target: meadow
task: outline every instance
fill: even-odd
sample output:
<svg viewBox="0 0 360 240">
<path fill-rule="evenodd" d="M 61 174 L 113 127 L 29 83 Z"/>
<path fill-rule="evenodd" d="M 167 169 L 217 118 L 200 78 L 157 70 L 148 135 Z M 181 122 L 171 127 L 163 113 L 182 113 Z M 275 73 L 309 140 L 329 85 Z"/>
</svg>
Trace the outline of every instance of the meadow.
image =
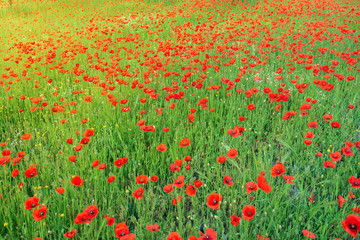
<svg viewBox="0 0 360 240">
<path fill-rule="evenodd" d="M 360 132 L 360 31 L 360 2 L 355 0 L 143 0 L 0 0 L 0 239 L 19 240 L 75 239 L 214 240 L 259 239 L 263 240 L 332 239 L 355 239 L 360 231 Z"/>
</svg>

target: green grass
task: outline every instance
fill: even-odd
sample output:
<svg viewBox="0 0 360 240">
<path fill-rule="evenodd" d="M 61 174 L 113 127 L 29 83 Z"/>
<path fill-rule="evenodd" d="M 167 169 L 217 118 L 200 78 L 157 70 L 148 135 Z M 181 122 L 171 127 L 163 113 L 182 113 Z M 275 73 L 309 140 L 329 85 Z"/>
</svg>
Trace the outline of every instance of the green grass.
<svg viewBox="0 0 360 240">
<path fill-rule="evenodd" d="M 237 1 L 149 1 L 37 1 L 15 1 L 12 8 L 1 2 L 0 21 L 0 141 L 9 143 L 0 150 L 10 149 L 12 160 L 20 150 L 27 154 L 16 166 L 9 164 L 0 167 L 0 239 L 61 239 L 65 233 L 77 228 L 75 239 L 115 239 L 114 227 L 124 221 L 137 239 L 165 239 L 172 232 L 177 232 L 185 239 L 209 228 L 216 231 L 219 239 L 254 239 L 260 234 L 271 239 L 304 239 L 302 231 L 306 229 L 313 232 L 318 239 L 351 238 L 344 230 L 341 223 L 359 203 L 359 191 L 349 184 L 348 179 L 359 172 L 359 150 L 353 145 L 354 156 L 347 157 L 343 154 L 335 169 L 324 168 L 323 163 L 330 159 L 330 152 L 340 152 L 346 141 L 355 142 L 360 140 L 360 96 L 358 63 L 352 66 L 341 58 L 341 53 L 355 52 L 360 47 L 353 39 L 359 39 L 357 30 L 354 34 L 340 29 L 359 30 L 359 9 L 356 2 L 316 1 L 265 1 L 241 3 Z M 316 76 L 296 61 L 301 60 L 299 53 L 313 55 L 312 64 L 332 66 L 332 59 L 340 62 L 333 70 L 338 74 L 355 77 L 354 81 L 338 81 L 333 73 L 321 72 Z M 164 186 L 171 183 L 180 175 L 184 176 L 186 185 L 200 179 L 203 183 L 194 197 L 187 196 L 184 186 L 167 195 L 163 190 Z M 42 204 L 48 206 L 46 217 L 40 222 L 33 221 L 32 210 L 25 210 L 24 200 L 34 196 L 39 197 Z M 260 190 L 246 194 L 245 183 L 255 181 L 263 170 L 267 181 L 274 189 L 268 194 Z M 75 225 L 74 218 L 91 205 L 96 205 L 101 213 L 89 224 Z M 241 217 L 245 205 L 256 206 L 256 215 L 252 221 L 241 220 L 238 226 L 231 225 L 230 217 L 234 214 Z M 291 95 L 288 101 L 269 103 L 269 96 L 262 91 L 268 86 L 276 94 L 279 88 L 288 89 Z M 287 184 L 280 176 L 271 178 L 270 169 L 278 162 L 283 162 L 287 175 L 295 177 L 294 184 Z M 221 193 L 223 200 L 218 211 L 206 206 L 207 196 L 214 192 Z M 79 153 L 73 149 L 81 140 L 85 129 L 93 129 L 95 133 Z M 183 161 L 180 172 L 171 173 L 170 164 L 191 155 L 190 171 L 185 169 L 187 163 Z M 160 181 L 141 186 L 135 182 L 138 175 L 158 176 Z M 324 80 L 327 73 L 332 77 L 326 81 L 334 85 L 334 90 L 325 91 L 312 82 L 316 79 Z M 221 164 L 215 160 L 233 148 L 238 150 L 238 156 Z M 249 66 L 232 89 L 228 90 L 220 78 L 237 79 L 245 66 Z M 143 132 L 136 123 L 142 118 L 157 129 L 153 132 Z M 23 173 L 31 164 L 36 164 L 38 175 L 28 180 Z M 227 134 L 227 130 L 242 125 L 245 129 L 241 136 L 234 138 Z M 221 67 L 217 73 L 211 66 L 205 71 L 195 71 L 205 59 L 214 66 Z M 316 99 L 304 117 L 299 108 L 306 102 L 306 98 Z M 140 187 L 144 188 L 144 198 L 136 201 L 131 194 Z M 71 185 L 72 177 L 77 175 L 84 179 L 84 185 L 80 187 Z M 311 130 L 315 135 L 310 146 L 304 144 L 304 135 Z M 104 171 L 90 166 L 95 159 L 108 165 Z M 115 159 L 129 157 L 128 162 L 119 169 L 114 164 Z M 207 74 L 201 89 L 194 88 L 191 84 L 201 79 L 201 74 Z M 179 100 L 165 100 L 167 96 L 182 91 L 185 95 Z M 145 229 L 148 224 L 159 224 L 161 231 L 154 233 Z M 232 188 L 222 183 L 225 175 L 232 176 L 234 184 Z M 106 226 L 105 214 L 115 218 L 115 226 Z M 152 89 L 160 95 L 154 99 L 144 92 L 144 88 Z M 203 98 L 207 98 L 209 107 L 205 111 L 197 103 Z M 190 146 L 179 148 L 179 142 L 184 138 L 190 138 Z M 52 113 L 54 103 L 65 107 L 64 112 Z M 196 109 L 194 123 L 189 123 L 188 116 L 192 107 Z M 304 93 L 299 93 L 295 84 L 308 83 Z M 133 80 L 145 85 L 143 89 L 131 88 Z M 298 114 L 285 121 L 283 115 L 295 110 Z M 182 196 L 181 202 L 174 207 L 171 200 L 178 195 Z M 341 209 L 336 198 L 340 195 L 347 200 Z M 249 97 L 244 92 L 256 87 L 258 92 Z M 160 144 L 165 144 L 168 151 L 160 152 L 155 149 Z M 28 99 L 42 96 L 42 101 L 37 105 Z M 308 128 L 309 121 L 317 121 L 318 129 Z M 340 129 L 333 129 L 330 124 L 333 120 L 341 124 Z M 72 72 L 77 63 L 83 72 L 77 75 Z M 334 118 L 327 123 L 323 118 L 323 114 L 331 114 Z M 117 107 L 108 101 L 110 94 L 118 101 Z M 31 107 L 40 107 L 43 102 L 49 103 L 40 110 L 30 111 Z M 32 135 L 31 140 L 20 140 L 25 132 Z M 220 90 L 206 90 L 210 85 L 221 85 Z M 186 83 L 181 80 L 187 72 L 193 72 Z M 165 72 L 177 72 L 178 76 L 163 77 Z M 66 190 L 61 196 L 54 190 L 60 186 Z M 10 175 L 16 167 L 21 173 L 15 178 Z M 10 75 L 8 67 L 16 74 L 8 79 L 1 74 Z M 116 176 L 115 182 L 107 183 L 108 176 Z M 163 87 L 180 88 L 168 93 Z M 73 164 L 67 158 L 74 155 L 78 156 Z M 92 102 L 84 102 L 84 96 L 92 96 Z M 257 106 L 252 112 L 246 108 L 249 104 Z M 224 66 L 233 58 L 237 59 L 233 65 Z M 94 78 L 92 82 L 83 80 L 85 75 Z M 114 90 L 104 89 L 104 85 L 115 86 Z M 128 112 L 121 111 L 122 106 L 131 107 Z M 122 75 L 127 67 L 131 76 Z M 350 191 L 355 195 L 354 199 L 347 198 Z M 279 67 L 285 68 L 281 74 L 276 73 Z M 283 105 L 279 111 L 274 110 L 277 104 Z M 111 69 L 112 58 L 118 64 Z M 129 100 L 125 105 L 119 104 L 122 99 Z M 157 114 L 156 108 L 163 108 L 162 114 Z M 67 138 L 73 138 L 73 144 L 66 143 Z M 117 71 L 118 76 L 111 76 L 111 70 Z M 50 63 L 45 59 L 55 53 Z M 239 116 L 245 116 L 245 121 L 239 122 Z M 140 98 L 147 98 L 147 103 L 141 103 Z M 27 69 L 27 76 L 22 76 L 23 69 Z M 274 78 L 278 75 L 284 76 L 279 81 Z M 254 76 L 260 77 L 262 81 L 254 81 Z M 129 85 L 116 83 L 121 79 Z M 297 33 L 310 35 L 306 39 Z M 322 54 L 318 48 L 328 48 Z M 314 202 L 310 203 L 308 199 L 312 194 Z M 355 105 L 355 109 L 348 109 L 349 104 Z M 143 75 L 148 72 L 149 83 Z M 248 63 L 242 63 L 244 57 L 248 58 Z M 170 128 L 169 132 L 162 132 L 163 128 Z M 23 181 L 24 189 L 17 187 Z M 176 108 L 168 109 L 173 102 Z M 357 61 L 359 55 L 351 55 Z M 322 151 L 323 157 L 315 156 Z M 252 68 L 249 63 L 258 63 Z M 145 109 L 145 115 L 138 114 Z M 86 118 L 88 123 L 80 123 Z M 191 70 L 181 69 L 190 66 Z M 297 68 L 289 73 L 291 67 Z M 84 91 L 77 94 L 72 91 Z"/>
</svg>

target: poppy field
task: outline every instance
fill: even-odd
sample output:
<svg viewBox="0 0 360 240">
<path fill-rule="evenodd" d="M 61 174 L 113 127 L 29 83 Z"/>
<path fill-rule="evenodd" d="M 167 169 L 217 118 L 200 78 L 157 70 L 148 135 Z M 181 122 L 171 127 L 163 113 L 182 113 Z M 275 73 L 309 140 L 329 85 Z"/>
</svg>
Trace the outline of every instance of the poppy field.
<svg viewBox="0 0 360 240">
<path fill-rule="evenodd" d="M 0 0 L 0 239 L 18 240 L 76 239 L 212 240 L 257 239 L 262 240 L 289 239 L 357 239 L 360 231 L 360 24 L 360 3 L 355 0 L 110 0 Z"/>
</svg>

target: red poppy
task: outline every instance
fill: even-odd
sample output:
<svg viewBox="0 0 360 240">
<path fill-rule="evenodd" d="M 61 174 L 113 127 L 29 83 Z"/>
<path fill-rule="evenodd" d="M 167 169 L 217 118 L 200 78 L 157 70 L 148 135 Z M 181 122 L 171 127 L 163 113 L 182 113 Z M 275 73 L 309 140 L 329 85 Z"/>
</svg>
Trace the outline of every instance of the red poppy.
<svg viewBox="0 0 360 240">
<path fill-rule="evenodd" d="M 109 176 L 107 180 L 108 183 L 112 183 L 115 179 L 115 176 Z"/>
<path fill-rule="evenodd" d="M 137 184 L 146 184 L 148 180 L 148 177 L 145 175 L 139 175 L 136 179 Z"/>
<path fill-rule="evenodd" d="M 25 172 L 26 179 L 27 178 L 31 178 L 35 177 L 38 173 L 37 174 L 37 169 L 34 167 L 30 166 Z"/>
<path fill-rule="evenodd" d="M 346 220 L 342 220 L 342 222 L 341 223 L 345 231 L 355 238 L 360 230 L 360 217 L 354 214 L 351 214 L 347 216 Z"/>
<path fill-rule="evenodd" d="M 140 189 L 136 189 L 133 194 L 133 197 L 137 200 L 138 200 L 142 199 L 144 191 L 144 189 L 142 188 L 138 188 Z"/>
<path fill-rule="evenodd" d="M 352 152 L 350 147 L 348 146 L 344 147 L 346 148 L 341 148 L 342 152 L 346 157 L 353 156 L 354 155 L 353 152 Z"/>
<path fill-rule="evenodd" d="M 212 193 L 208 196 L 207 201 L 207 206 L 213 209 L 219 209 L 220 205 L 219 205 L 222 200 L 222 198 L 220 194 L 216 193 Z"/>
<path fill-rule="evenodd" d="M 314 233 L 311 232 L 307 230 L 303 230 L 302 232 L 304 236 L 310 238 L 315 239 L 315 237 Z"/>
<path fill-rule="evenodd" d="M 30 133 L 25 133 L 23 137 L 21 137 L 21 140 L 30 140 L 32 136 Z"/>
<path fill-rule="evenodd" d="M 169 234 L 169 236 L 165 239 L 168 240 L 183 240 L 180 235 L 180 234 L 177 233 L 177 232 L 173 232 Z"/>
<path fill-rule="evenodd" d="M 325 161 L 323 164 L 324 167 L 327 168 L 334 168 L 337 166 L 331 161 Z"/>
<path fill-rule="evenodd" d="M 12 177 L 14 177 L 18 176 L 19 172 L 19 171 L 16 167 L 12 172 Z"/>
<path fill-rule="evenodd" d="M 318 125 L 316 121 L 312 121 L 308 123 L 308 125 L 310 128 L 314 128 L 314 129 L 318 128 Z"/>
<path fill-rule="evenodd" d="M 72 179 L 71 184 L 77 186 L 82 186 L 84 181 L 84 180 L 79 177 L 79 175 L 76 176 Z"/>
<path fill-rule="evenodd" d="M 325 121 L 329 121 L 332 120 L 332 115 L 327 114 L 326 113 L 323 117 Z"/>
<path fill-rule="evenodd" d="M 271 192 L 272 191 L 272 187 L 268 184 L 265 177 L 264 178 L 265 172 L 262 171 L 260 176 L 257 177 L 258 183 L 259 188 L 263 190 L 267 193 Z"/>
<path fill-rule="evenodd" d="M 119 238 L 123 237 L 127 235 L 129 235 L 130 232 L 128 226 L 124 223 L 120 223 L 116 225 L 115 230 L 116 237 Z"/>
<path fill-rule="evenodd" d="M 341 159 L 341 154 L 338 152 L 334 152 L 336 153 L 330 153 L 330 159 L 331 157 L 334 162 L 342 160 Z"/>
<path fill-rule="evenodd" d="M 217 161 L 220 163 L 224 163 L 226 161 L 226 157 L 225 156 L 221 156 L 217 158 Z"/>
<path fill-rule="evenodd" d="M 258 184 L 252 181 L 247 183 L 246 184 L 246 192 L 250 194 L 252 191 L 257 191 L 258 189 Z"/>
<path fill-rule="evenodd" d="M 165 152 L 167 149 L 166 145 L 162 144 L 161 144 L 157 146 L 157 150 L 161 152 Z"/>
<path fill-rule="evenodd" d="M 105 218 L 107 220 L 107 224 L 108 226 L 112 226 L 113 225 L 115 221 L 115 217 L 109 217 L 106 213 Z"/>
<path fill-rule="evenodd" d="M 174 183 L 173 184 L 178 188 L 180 188 L 184 186 L 185 185 L 184 181 L 185 177 L 180 175 L 177 179 L 174 179 Z"/>
<path fill-rule="evenodd" d="M 355 188 L 359 188 L 360 186 L 360 178 L 358 179 L 353 176 L 349 178 L 349 183 Z"/>
<path fill-rule="evenodd" d="M 231 224 L 235 226 L 238 226 L 240 222 L 240 220 L 241 218 L 236 216 L 235 214 L 231 216 Z"/>
<path fill-rule="evenodd" d="M 339 206 L 341 209 L 342 206 L 346 201 L 340 194 L 338 197 Z"/>
<path fill-rule="evenodd" d="M 293 183 L 292 181 L 294 180 L 294 177 L 292 176 L 283 175 L 283 179 L 288 183 L 294 184 Z"/>
<path fill-rule="evenodd" d="M 196 195 L 196 189 L 193 185 L 189 184 L 188 186 L 187 184 L 186 191 L 187 195 L 191 196 L 191 197 Z"/>
<path fill-rule="evenodd" d="M 89 143 L 90 139 L 86 137 L 81 140 L 81 144 L 86 145 Z"/>
<path fill-rule="evenodd" d="M 86 137 L 90 137 L 94 135 L 94 130 L 88 129 L 86 129 L 83 134 L 85 138 Z"/>
<path fill-rule="evenodd" d="M 123 165 L 128 161 L 128 157 L 122 157 L 124 158 L 120 158 L 118 159 L 114 162 L 115 166 L 119 168 Z"/>
<path fill-rule="evenodd" d="M 33 213 L 33 217 L 35 221 L 40 221 L 46 217 L 46 213 L 48 208 L 46 208 L 48 207 L 44 205 L 39 209 L 34 209 Z"/>
<path fill-rule="evenodd" d="M 279 162 L 280 163 L 278 163 L 274 166 L 271 168 L 271 176 L 274 177 L 281 175 L 286 172 L 285 168 L 283 164 Z"/>
<path fill-rule="evenodd" d="M 40 205 L 39 200 L 39 198 L 37 197 L 32 197 L 28 198 L 25 202 L 25 205 L 27 210 L 32 209 Z"/>
<path fill-rule="evenodd" d="M 152 176 L 151 177 L 151 181 L 156 182 L 158 181 L 158 176 L 154 175 Z"/>
<path fill-rule="evenodd" d="M 238 151 L 235 149 L 230 149 L 227 154 L 227 156 L 231 159 L 236 158 L 238 154 Z"/>
<path fill-rule="evenodd" d="M 198 180 L 197 179 L 194 183 L 194 185 L 197 189 L 198 188 L 202 186 L 202 182 Z"/>
<path fill-rule="evenodd" d="M 255 109 L 255 105 L 254 104 L 249 104 L 247 107 L 249 111 L 250 109 L 250 111 Z"/>
<path fill-rule="evenodd" d="M 252 220 L 256 213 L 256 207 L 255 207 L 251 205 L 246 205 L 242 210 L 243 216 L 242 214 L 242 218 L 248 221 Z"/>
<path fill-rule="evenodd" d="M 190 145 L 190 140 L 187 138 L 185 138 L 181 140 L 179 144 L 180 147 L 185 147 L 189 145 Z"/>
<path fill-rule="evenodd" d="M 336 122 L 332 122 L 331 124 L 332 128 L 338 128 L 342 125 L 340 123 Z"/>
<path fill-rule="evenodd" d="M 92 167 L 97 167 L 99 164 L 99 160 L 96 160 L 92 162 Z"/>
<path fill-rule="evenodd" d="M 86 212 L 88 215 L 90 219 L 92 219 L 96 217 L 99 212 L 98 207 L 95 205 L 91 205 L 85 209 L 84 212 Z"/>
<path fill-rule="evenodd" d="M 200 231 L 201 236 L 197 239 L 200 240 L 216 240 L 217 238 L 217 233 L 212 229 L 208 228 L 207 230 L 206 228 L 206 235 L 201 232 Z"/>
<path fill-rule="evenodd" d="M 77 230 L 75 229 L 74 228 L 71 232 L 67 232 L 63 235 L 67 238 L 73 238 L 76 234 Z"/>
<path fill-rule="evenodd" d="M 229 176 L 225 176 L 224 179 L 223 184 L 225 184 L 231 187 L 232 185 L 233 187 L 233 182 L 231 177 Z"/>
<path fill-rule="evenodd" d="M 59 194 L 63 194 L 65 192 L 64 188 L 60 187 L 59 186 L 56 190 Z"/>
<path fill-rule="evenodd" d="M 145 228 L 148 230 L 152 232 L 156 232 L 160 230 L 159 227 L 159 225 L 155 224 L 153 225 L 149 225 Z"/>
<path fill-rule="evenodd" d="M 178 204 L 181 200 L 182 199 L 181 195 L 178 196 L 173 198 L 172 201 L 172 205 L 174 205 L 174 206 Z"/>
<path fill-rule="evenodd" d="M 91 219 L 92 220 L 88 214 L 87 212 L 81 212 L 83 213 L 79 213 L 74 220 L 75 225 L 76 224 L 87 223 L 91 223 Z"/>
</svg>

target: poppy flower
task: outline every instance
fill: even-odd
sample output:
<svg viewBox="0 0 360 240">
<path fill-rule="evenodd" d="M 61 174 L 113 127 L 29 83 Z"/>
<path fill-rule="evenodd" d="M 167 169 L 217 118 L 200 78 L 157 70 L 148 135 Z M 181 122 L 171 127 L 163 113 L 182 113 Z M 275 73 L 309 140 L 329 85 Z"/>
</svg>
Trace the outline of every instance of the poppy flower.
<svg viewBox="0 0 360 240">
<path fill-rule="evenodd" d="M 247 107 L 249 111 L 250 109 L 250 111 L 255 109 L 255 105 L 254 104 L 249 104 Z"/>
<path fill-rule="evenodd" d="M 30 133 L 25 133 L 24 136 L 21 137 L 21 140 L 30 140 L 32 136 Z"/>
<path fill-rule="evenodd" d="M 302 232 L 304 236 L 310 238 L 315 239 L 315 237 L 314 233 L 311 232 L 307 230 L 303 230 Z"/>
<path fill-rule="evenodd" d="M 217 238 L 217 234 L 213 229 L 209 228 L 207 229 L 206 230 L 206 235 L 201 232 L 200 231 L 201 236 L 197 239 L 200 240 L 216 240 Z"/>
<path fill-rule="evenodd" d="M 342 206 L 346 201 L 340 194 L 337 198 L 338 198 L 339 205 L 340 209 Z"/>
<path fill-rule="evenodd" d="M 72 144 L 73 143 L 73 139 L 70 138 L 65 141 L 69 144 Z"/>
<path fill-rule="evenodd" d="M 190 185 L 187 185 L 186 190 L 187 195 L 191 196 L 191 197 L 196 195 L 196 189 L 192 184 L 188 184 Z"/>
<path fill-rule="evenodd" d="M 235 149 L 230 149 L 227 154 L 227 156 L 231 159 L 236 158 L 238 154 L 238 151 Z"/>
<path fill-rule="evenodd" d="M 226 157 L 225 156 L 221 156 L 217 158 L 217 161 L 220 163 L 224 163 L 226 161 Z"/>
<path fill-rule="evenodd" d="M 92 97 L 90 96 L 85 96 L 84 99 L 85 102 L 91 102 L 92 101 Z"/>
<path fill-rule="evenodd" d="M 332 122 L 331 124 L 332 128 L 338 128 L 342 125 L 340 123 L 336 122 Z"/>
<path fill-rule="evenodd" d="M 109 217 L 106 213 L 105 218 L 107 220 L 107 224 L 108 226 L 112 226 L 113 225 L 115 221 L 115 217 Z"/>
<path fill-rule="evenodd" d="M 327 114 L 326 113 L 323 117 L 325 121 L 329 121 L 332 120 L 332 115 Z"/>
<path fill-rule="evenodd" d="M 166 145 L 162 144 L 161 144 L 157 146 L 157 150 L 161 152 L 165 152 L 167 149 Z"/>
<path fill-rule="evenodd" d="M 137 184 L 146 184 L 148 180 L 148 177 L 145 175 L 139 175 L 136 179 Z"/>
<path fill-rule="evenodd" d="M 345 231 L 355 238 L 360 230 L 360 217 L 354 214 L 351 214 L 347 216 L 346 220 L 342 220 L 341 223 Z"/>
<path fill-rule="evenodd" d="M 330 153 L 330 159 L 331 157 L 334 162 L 342 160 L 341 159 L 341 154 L 338 152 L 334 152 L 336 153 Z"/>
<path fill-rule="evenodd" d="M 360 186 L 360 178 L 358 179 L 353 176 L 349 178 L 349 183 L 355 188 L 359 188 Z"/>
<path fill-rule="evenodd" d="M 212 193 L 208 196 L 207 201 L 207 206 L 213 209 L 219 209 L 220 205 L 219 205 L 222 200 L 222 198 L 220 194 L 216 193 Z"/>
<path fill-rule="evenodd" d="M 48 208 L 46 208 L 48 207 L 44 205 L 39 209 L 34 209 L 33 213 L 33 217 L 35 221 L 40 221 L 46 217 L 46 213 Z"/>
<path fill-rule="evenodd" d="M 77 230 L 75 229 L 74 228 L 71 232 L 67 232 L 63 235 L 67 238 L 73 238 L 76 234 Z"/>
<path fill-rule="evenodd" d="M 128 236 L 130 232 L 128 226 L 124 223 L 120 223 L 116 225 L 115 230 L 116 237 L 120 239 L 120 238 L 126 236 L 127 234 Z"/>
<path fill-rule="evenodd" d="M 247 183 L 246 184 L 246 192 L 250 194 L 252 191 L 257 191 L 258 189 L 258 184 L 252 181 Z"/>
<path fill-rule="evenodd" d="M 155 224 L 153 225 L 149 225 L 145 228 L 148 230 L 152 232 L 156 232 L 160 230 L 159 227 L 159 225 Z"/>
<path fill-rule="evenodd" d="M 263 190 L 267 193 L 271 192 L 272 191 L 272 187 L 268 184 L 265 177 L 264 178 L 265 172 L 262 171 L 260 176 L 257 177 L 258 187 Z"/>
<path fill-rule="evenodd" d="M 81 140 L 81 144 L 86 145 L 89 143 L 90 139 L 86 137 Z"/>
<path fill-rule="evenodd" d="M 171 232 L 167 238 L 165 239 L 168 240 L 185 240 L 181 238 L 180 234 L 179 234 L 176 232 Z"/>
<path fill-rule="evenodd" d="M 181 200 L 182 199 L 181 195 L 178 196 L 173 198 L 172 201 L 172 205 L 174 205 L 174 206 L 178 204 Z"/>
<path fill-rule="evenodd" d="M 231 187 L 233 184 L 232 178 L 229 176 L 225 176 L 224 179 L 223 184 L 225 184 Z"/>
<path fill-rule="evenodd" d="M 59 186 L 56 190 L 59 194 L 63 194 L 65 192 L 64 188 L 60 187 Z"/>
<path fill-rule="evenodd" d="M 25 172 L 26 179 L 27 178 L 31 178 L 35 177 L 38 173 L 37 174 L 37 169 L 34 167 L 30 166 Z"/>
<path fill-rule="evenodd" d="M 348 146 L 344 147 L 346 148 L 341 148 L 342 152 L 346 157 L 353 156 L 354 155 L 353 152 L 352 152 L 350 147 Z"/>
<path fill-rule="evenodd" d="M 294 177 L 292 176 L 283 175 L 283 179 L 288 183 L 294 184 L 293 183 Z"/>
<path fill-rule="evenodd" d="M 179 144 L 180 147 L 185 147 L 189 145 L 190 145 L 190 140 L 191 139 L 185 138 L 181 140 Z"/>
<path fill-rule="evenodd" d="M 85 138 L 86 137 L 90 137 L 94 135 L 94 130 L 88 129 L 86 129 L 83 134 Z"/>
<path fill-rule="evenodd" d="M 114 162 L 115 166 L 119 168 L 123 165 L 128 161 L 128 157 L 123 157 L 125 158 L 120 158 L 118 159 Z"/>
<path fill-rule="evenodd" d="M 314 128 L 314 129 L 318 128 L 318 125 L 316 121 L 312 121 L 308 123 L 308 125 L 310 128 Z"/>
<path fill-rule="evenodd" d="M 158 180 L 158 176 L 154 175 L 152 176 L 151 176 L 150 180 L 153 182 L 157 182 Z"/>
<path fill-rule="evenodd" d="M 71 185 L 80 186 L 82 186 L 84 181 L 84 180 L 79 177 L 79 175 L 78 175 L 74 177 L 71 182 Z"/>
<path fill-rule="evenodd" d="M 240 220 L 241 218 L 236 216 L 235 214 L 231 216 L 231 224 L 235 226 L 238 226 L 240 222 Z"/>
<path fill-rule="evenodd" d="M 16 167 L 12 172 L 12 177 L 14 177 L 18 176 L 19 172 L 19 171 Z"/>
<path fill-rule="evenodd" d="M 39 200 L 39 198 L 37 197 L 32 197 L 28 198 L 25 202 L 25 205 L 27 210 L 32 209 L 40 205 Z"/>
<path fill-rule="evenodd" d="M 271 176 L 274 177 L 281 175 L 286 172 L 285 168 L 283 164 L 279 162 L 280 163 L 278 163 L 274 166 L 271 168 Z"/>
<path fill-rule="evenodd" d="M 326 168 L 335 168 L 336 166 L 333 162 L 329 161 L 327 161 L 323 163 L 323 166 Z"/>
<path fill-rule="evenodd" d="M 115 179 L 115 176 L 109 176 L 107 180 L 108 183 L 112 183 Z"/>
<path fill-rule="evenodd" d="M 76 224 L 87 223 L 91 223 L 92 217 L 91 219 L 87 212 L 81 212 L 83 213 L 79 213 L 74 220 L 75 225 Z"/>
<path fill-rule="evenodd" d="M 185 185 L 184 181 L 185 177 L 180 175 L 177 179 L 174 179 L 174 185 L 178 188 L 180 188 L 184 186 Z"/>
<path fill-rule="evenodd" d="M 97 167 L 99 164 L 99 160 L 96 160 L 92 162 L 92 167 Z"/>
<path fill-rule="evenodd" d="M 360 213 L 360 208 L 358 207 L 354 207 L 353 206 L 352 211 L 356 213 Z"/>
<path fill-rule="evenodd" d="M 137 200 L 138 200 L 142 199 L 144 191 L 143 188 L 138 188 L 140 189 L 136 189 L 133 194 L 133 197 Z"/>
<path fill-rule="evenodd" d="M 202 182 L 198 180 L 197 179 L 194 183 L 194 185 L 197 189 L 198 188 L 202 186 Z"/>
<path fill-rule="evenodd" d="M 246 205 L 242 210 L 243 216 L 242 214 L 242 218 L 248 221 L 252 220 L 256 213 L 256 207 L 255 207 L 251 205 Z"/>
<path fill-rule="evenodd" d="M 99 212 L 98 207 L 95 205 L 91 205 L 85 209 L 84 212 L 86 212 L 88 215 L 90 219 L 92 219 L 96 217 L 96 216 Z"/>
</svg>

